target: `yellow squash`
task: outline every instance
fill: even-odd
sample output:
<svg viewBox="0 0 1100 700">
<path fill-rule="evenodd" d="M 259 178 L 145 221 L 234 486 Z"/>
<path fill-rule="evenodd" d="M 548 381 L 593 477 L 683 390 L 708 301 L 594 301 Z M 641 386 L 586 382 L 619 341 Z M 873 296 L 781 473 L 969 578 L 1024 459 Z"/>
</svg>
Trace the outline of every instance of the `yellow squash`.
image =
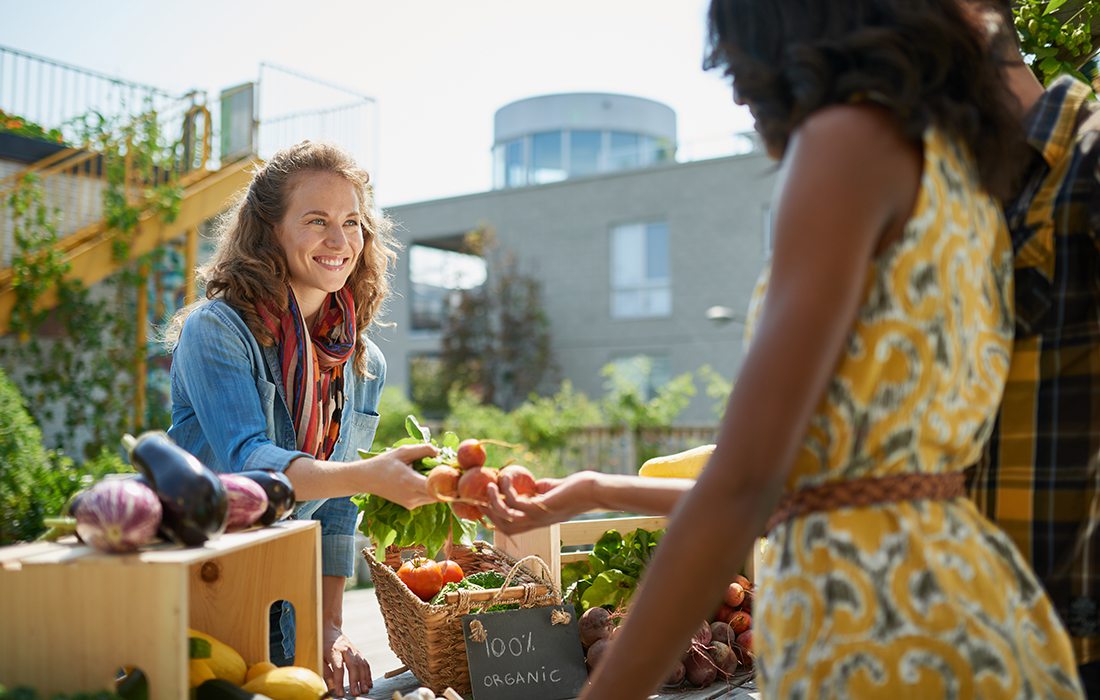
<svg viewBox="0 0 1100 700">
<path fill-rule="evenodd" d="M 246 682 L 254 680 L 256 678 L 277 668 L 275 665 L 267 661 L 262 661 L 256 663 L 248 669 L 246 676 Z"/>
<path fill-rule="evenodd" d="M 262 694 L 274 700 L 318 700 L 329 692 L 323 679 L 313 671 L 299 667 L 282 667 L 266 672 L 243 685 L 243 689 L 248 692 Z"/>
<path fill-rule="evenodd" d="M 716 447 L 712 444 L 708 444 L 670 455 L 652 458 L 644 463 L 639 470 L 639 475 L 649 477 L 680 478 L 696 479 Z"/>
<path fill-rule="evenodd" d="M 189 659 L 189 688 L 196 688 L 205 681 L 215 679 L 215 675 L 207 663 L 205 659 Z"/>
<path fill-rule="evenodd" d="M 201 659 L 213 673 L 215 678 L 225 680 L 238 685 L 244 684 L 246 675 L 247 666 L 244 660 L 238 652 L 228 645 L 202 632 L 190 629 L 187 634 L 192 637 L 204 640 L 210 644 L 211 654 L 209 658 Z"/>
</svg>

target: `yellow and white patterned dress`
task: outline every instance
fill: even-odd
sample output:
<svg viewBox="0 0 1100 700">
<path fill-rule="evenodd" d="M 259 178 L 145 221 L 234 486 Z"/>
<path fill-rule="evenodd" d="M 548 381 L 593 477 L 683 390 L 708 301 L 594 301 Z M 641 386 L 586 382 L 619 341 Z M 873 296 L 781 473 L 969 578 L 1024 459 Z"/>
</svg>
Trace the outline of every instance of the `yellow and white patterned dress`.
<svg viewBox="0 0 1100 700">
<path fill-rule="evenodd" d="M 772 530 L 761 572 L 754 637 L 764 698 L 1080 698 L 1071 645 L 1040 585 L 1007 537 L 977 512 L 967 498 L 946 501 L 905 502 L 816 513 L 793 519 Z M 1012 336 L 1012 259 L 1010 245 L 996 201 L 983 194 L 972 161 L 951 139 L 931 128 L 924 138 L 924 168 L 917 206 L 901 237 L 872 260 L 860 310 L 836 370 L 815 413 L 785 488 L 792 490 L 869 476 L 960 471 L 975 462 L 993 421 L 1006 379 Z M 758 308 L 767 280 L 763 279 L 753 303 Z"/>
</svg>

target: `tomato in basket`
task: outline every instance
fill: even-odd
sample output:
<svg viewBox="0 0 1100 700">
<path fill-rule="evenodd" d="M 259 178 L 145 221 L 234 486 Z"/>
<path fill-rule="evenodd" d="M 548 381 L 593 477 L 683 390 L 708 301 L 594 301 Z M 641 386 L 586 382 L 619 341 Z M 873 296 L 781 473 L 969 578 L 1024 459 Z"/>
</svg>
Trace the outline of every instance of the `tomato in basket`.
<svg viewBox="0 0 1100 700">
<path fill-rule="evenodd" d="M 439 564 L 443 578 L 443 584 L 461 581 L 464 577 L 464 573 L 460 566 L 455 562 L 451 560 L 445 560 Z"/>
<path fill-rule="evenodd" d="M 423 557 L 416 557 L 403 563 L 397 572 L 398 577 L 411 591 L 421 599 L 427 601 L 436 595 L 442 588 L 444 581 L 443 572 L 440 566 L 436 561 Z"/>
</svg>

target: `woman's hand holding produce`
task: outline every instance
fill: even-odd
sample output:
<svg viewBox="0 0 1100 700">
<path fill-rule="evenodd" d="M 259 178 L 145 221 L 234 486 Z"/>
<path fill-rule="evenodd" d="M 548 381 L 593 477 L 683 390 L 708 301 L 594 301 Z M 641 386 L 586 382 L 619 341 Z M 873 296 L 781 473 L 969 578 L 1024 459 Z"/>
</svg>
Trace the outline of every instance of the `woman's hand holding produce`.
<svg viewBox="0 0 1100 700">
<path fill-rule="evenodd" d="M 403 445 L 363 461 L 371 466 L 376 478 L 370 490 L 374 494 L 408 509 L 413 509 L 436 501 L 428 492 L 426 478 L 412 467 L 413 463 L 426 458 L 435 457 L 439 451 L 433 445 L 425 443 L 410 445 Z"/>
<path fill-rule="evenodd" d="M 500 478 L 486 487 L 487 503 L 483 510 L 499 531 L 511 535 L 551 525 L 592 509 L 597 506 L 593 494 L 596 476 L 594 472 L 583 471 L 575 473 L 563 479 L 528 480 L 529 475 L 519 475 L 502 470 Z"/>
</svg>

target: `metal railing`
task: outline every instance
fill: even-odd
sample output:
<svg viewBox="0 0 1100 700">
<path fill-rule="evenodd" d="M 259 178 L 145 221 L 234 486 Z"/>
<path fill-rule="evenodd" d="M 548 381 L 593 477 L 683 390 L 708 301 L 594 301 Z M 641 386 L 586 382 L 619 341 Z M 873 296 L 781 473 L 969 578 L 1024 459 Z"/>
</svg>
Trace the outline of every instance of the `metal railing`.
<svg viewBox="0 0 1100 700">
<path fill-rule="evenodd" d="M 258 136 L 257 153 L 262 158 L 268 158 L 278 150 L 306 140 L 334 142 L 345 149 L 374 177 L 378 161 L 378 105 L 375 98 L 351 88 L 281 66 L 265 62 L 260 64 L 258 87 Z"/>
<path fill-rule="evenodd" d="M 79 67 L 10 48 L 0 46 L 0 109 L 47 128 L 56 128 L 70 143 L 82 141 L 79 121 L 87 115 L 96 114 L 108 119 L 169 109 L 182 98 L 157 87 L 124 80 Z"/>
<path fill-rule="evenodd" d="M 42 189 L 42 202 L 64 249 L 71 249 L 96 230 L 105 217 L 104 197 L 110 187 L 103 139 L 109 135 L 131 135 L 117 147 L 123 159 L 122 187 L 127 205 L 144 208 L 151 203 L 158 185 L 185 183 L 190 173 L 204 170 L 211 156 L 213 124 L 203 93 L 191 92 L 178 97 L 156 87 L 132 82 L 5 47 L 0 47 L 0 108 L 16 126 L 26 124 L 27 141 L 33 144 L 35 132 L 59 134 L 61 143 L 46 146 L 54 151 L 23 166 L 11 161 L 0 162 L 0 269 L 10 268 L 14 251 L 15 218 L 8 200 L 21 183 L 32 177 Z M 153 167 L 134 166 L 135 139 L 147 141 L 155 133 L 157 144 L 143 143 L 142 149 L 156 149 L 161 156 Z"/>
</svg>

